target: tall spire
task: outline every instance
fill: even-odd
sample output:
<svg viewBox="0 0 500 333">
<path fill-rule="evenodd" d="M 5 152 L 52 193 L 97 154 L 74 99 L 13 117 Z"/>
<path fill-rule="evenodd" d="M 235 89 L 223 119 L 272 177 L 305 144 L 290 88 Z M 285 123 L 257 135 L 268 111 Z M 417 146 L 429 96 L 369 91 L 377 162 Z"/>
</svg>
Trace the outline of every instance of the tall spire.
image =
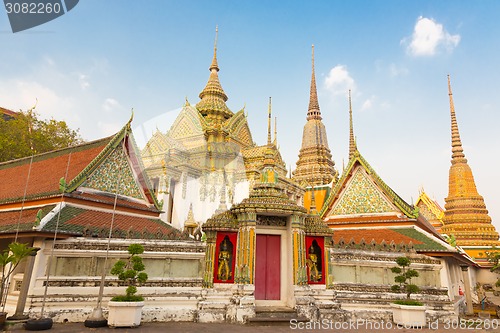
<svg viewBox="0 0 500 333">
<path fill-rule="evenodd" d="M 307 116 L 307 120 L 312 119 L 316 119 L 321 120 L 321 114 L 318 100 L 316 82 L 315 76 L 314 55 L 314 45 L 312 45 L 312 71 L 310 91 L 310 97 L 308 111 Z"/>
<path fill-rule="evenodd" d="M 268 132 L 267 145 L 271 145 L 271 111 L 271 97 L 269 97 L 268 112 Z"/>
<path fill-rule="evenodd" d="M 495 228 L 491 223 L 491 219 L 486 208 L 483 197 L 478 193 L 471 168 L 468 164 L 464 154 L 458 128 L 452 94 L 450 80 L 448 75 L 448 85 L 450 105 L 452 144 L 452 158 L 449 173 L 449 185 L 448 195 L 445 199 L 445 210 L 443 220 L 443 225 L 441 232 L 450 236 L 454 235 L 459 246 L 499 246 L 500 242 L 498 242 L 499 235 Z"/>
<path fill-rule="evenodd" d="M 310 98 L 307 116 L 307 121 L 303 129 L 302 144 L 299 154 L 299 158 L 296 164 L 297 165 L 292 178 L 300 184 L 310 184 L 311 186 L 326 185 L 333 181 L 336 182 L 338 177 L 338 172 L 335 170 L 331 152 L 328 145 L 327 135 L 325 125 L 323 124 L 318 101 L 316 86 L 314 64 L 314 44 L 312 47 L 312 70 L 310 94 Z"/>
<path fill-rule="evenodd" d="M 463 153 L 463 149 L 461 141 L 457 122 L 455 112 L 450 80 L 450 75 L 448 75 L 448 87 L 450 107 L 451 121 L 452 146 L 452 164 L 460 162 L 468 162 L 465 158 L 465 154 Z"/>
<path fill-rule="evenodd" d="M 218 75 L 219 69 L 217 59 L 217 49 L 218 27 L 216 27 L 216 33 L 214 45 L 214 52 L 212 62 L 209 68 L 210 74 L 207 84 L 199 96 L 201 100 L 196 104 L 196 108 L 203 116 L 207 118 L 208 122 L 216 123 L 229 118 L 233 115 L 232 111 L 227 106 L 225 102 L 229 99 L 228 98 L 223 89 L 220 83 Z"/>
<path fill-rule="evenodd" d="M 349 160 L 353 157 L 357 149 L 355 140 L 354 135 L 353 127 L 352 110 L 351 95 L 351 91 L 349 88 L 349 126 L 350 130 L 349 137 Z"/>
<path fill-rule="evenodd" d="M 212 62 L 210 67 L 209 69 L 211 72 L 213 68 L 214 69 L 217 71 L 219 71 L 217 60 L 217 48 L 218 30 L 218 26 L 216 26 L 216 30 L 214 44 L 214 53 Z"/>
<path fill-rule="evenodd" d="M 275 117 L 274 128 L 274 139 L 273 143 L 276 147 L 277 145 L 277 117 Z"/>
</svg>

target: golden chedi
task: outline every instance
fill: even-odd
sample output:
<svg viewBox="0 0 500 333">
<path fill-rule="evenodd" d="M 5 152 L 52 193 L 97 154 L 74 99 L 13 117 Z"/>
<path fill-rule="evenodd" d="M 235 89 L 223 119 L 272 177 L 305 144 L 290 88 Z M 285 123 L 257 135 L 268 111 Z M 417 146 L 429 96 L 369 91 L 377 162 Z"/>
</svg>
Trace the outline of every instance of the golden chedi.
<svg viewBox="0 0 500 333">
<path fill-rule="evenodd" d="M 445 210 L 441 232 L 449 236 L 454 235 L 457 245 L 462 246 L 485 246 L 500 245 L 498 240 L 499 235 L 495 228 L 491 223 L 491 218 L 488 213 L 483 197 L 478 193 L 475 183 L 472 171 L 468 164 L 464 154 L 456 118 L 450 82 L 448 75 L 448 84 L 450 104 L 451 120 L 452 148 L 452 155 L 451 166 L 449 172 L 449 191 L 446 199 Z"/>
</svg>

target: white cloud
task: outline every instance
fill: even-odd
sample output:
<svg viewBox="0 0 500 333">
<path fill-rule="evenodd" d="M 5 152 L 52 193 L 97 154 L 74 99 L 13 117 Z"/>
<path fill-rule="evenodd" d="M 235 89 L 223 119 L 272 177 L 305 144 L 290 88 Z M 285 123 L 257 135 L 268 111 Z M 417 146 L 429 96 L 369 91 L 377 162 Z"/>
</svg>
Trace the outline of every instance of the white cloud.
<svg viewBox="0 0 500 333">
<path fill-rule="evenodd" d="M 346 95 L 349 89 L 355 90 L 356 86 L 354 79 L 350 75 L 348 71 L 346 66 L 342 65 L 337 65 L 331 69 L 325 79 L 324 84 L 327 90 L 331 92 L 335 95 Z"/>
<path fill-rule="evenodd" d="M 106 98 L 103 104 L 102 103 L 102 107 L 105 111 L 110 112 L 121 107 L 119 103 L 116 99 L 112 98 Z"/>
<path fill-rule="evenodd" d="M 72 109 L 74 104 L 70 98 L 62 96 L 55 91 L 35 81 L 21 80 L 14 80 L 12 81 L 4 81 L 0 86 L 0 95 L 3 96 L 2 103 L 9 108 L 16 111 L 21 110 L 25 111 L 32 107 L 36 104 L 36 111 L 45 119 L 53 118 L 59 120 L 64 120 L 72 122 L 79 121 L 79 116 L 75 113 L 67 111 Z"/>
<path fill-rule="evenodd" d="M 420 16 L 415 25 L 410 44 L 407 47 L 407 52 L 414 56 L 430 56 L 435 55 L 440 47 L 443 47 L 449 51 L 453 50 L 459 43 L 461 38 L 459 34 L 452 35 L 445 30 L 442 24 L 439 23 L 434 20 Z M 402 40 L 402 44 L 406 44 L 407 38 Z"/>
<path fill-rule="evenodd" d="M 84 90 L 90 87 L 90 83 L 88 79 L 89 78 L 88 75 L 82 74 L 83 73 L 78 73 L 78 80 L 80 84 L 81 89 Z"/>
</svg>

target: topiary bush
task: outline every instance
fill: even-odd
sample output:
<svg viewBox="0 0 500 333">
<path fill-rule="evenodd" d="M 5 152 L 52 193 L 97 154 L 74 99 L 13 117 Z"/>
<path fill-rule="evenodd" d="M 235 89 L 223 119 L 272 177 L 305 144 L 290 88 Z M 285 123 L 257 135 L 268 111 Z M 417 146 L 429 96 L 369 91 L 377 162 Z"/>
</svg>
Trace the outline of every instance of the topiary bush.
<svg viewBox="0 0 500 333">
<path fill-rule="evenodd" d="M 409 268 L 411 263 L 410 259 L 407 257 L 398 257 L 396 259 L 397 267 L 392 267 L 391 270 L 393 273 L 397 274 L 394 278 L 396 284 L 391 287 L 392 292 L 405 293 L 407 297 L 407 299 L 403 301 L 397 301 L 393 303 L 399 304 L 406 305 L 424 305 L 420 302 L 416 301 L 410 299 L 411 294 L 419 292 L 420 288 L 416 285 L 412 283 L 412 278 L 420 276 L 416 270 Z"/>
<path fill-rule="evenodd" d="M 136 295 L 138 286 L 147 281 L 148 277 L 147 273 L 144 272 L 145 268 L 141 255 L 144 251 L 144 247 L 139 244 L 131 244 L 128 248 L 128 252 L 130 255 L 127 260 L 118 260 L 111 269 L 111 274 L 117 275 L 119 280 L 123 281 L 127 286 L 125 295 L 114 296 L 111 300 L 114 301 L 130 302 L 137 301 L 143 301 L 144 299 L 141 295 Z"/>
</svg>

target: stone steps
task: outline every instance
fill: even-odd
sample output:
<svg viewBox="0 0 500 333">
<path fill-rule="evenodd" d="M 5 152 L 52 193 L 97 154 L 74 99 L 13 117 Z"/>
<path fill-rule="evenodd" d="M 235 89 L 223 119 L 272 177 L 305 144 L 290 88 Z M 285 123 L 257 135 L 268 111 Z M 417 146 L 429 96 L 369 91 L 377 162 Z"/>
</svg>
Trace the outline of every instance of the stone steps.
<svg viewBox="0 0 500 333">
<path fill-rule="evenodd" d="M 305 322 L 309 321 L 307 318 L 298 316 L 296 310 L 291 308 L 283 307 L 256 307 L 256 316 L 249 319 L 247 324 L 251 326 L 289 326 L 292 319 L 295 323 L 300 322 Z"/>
</svg>

